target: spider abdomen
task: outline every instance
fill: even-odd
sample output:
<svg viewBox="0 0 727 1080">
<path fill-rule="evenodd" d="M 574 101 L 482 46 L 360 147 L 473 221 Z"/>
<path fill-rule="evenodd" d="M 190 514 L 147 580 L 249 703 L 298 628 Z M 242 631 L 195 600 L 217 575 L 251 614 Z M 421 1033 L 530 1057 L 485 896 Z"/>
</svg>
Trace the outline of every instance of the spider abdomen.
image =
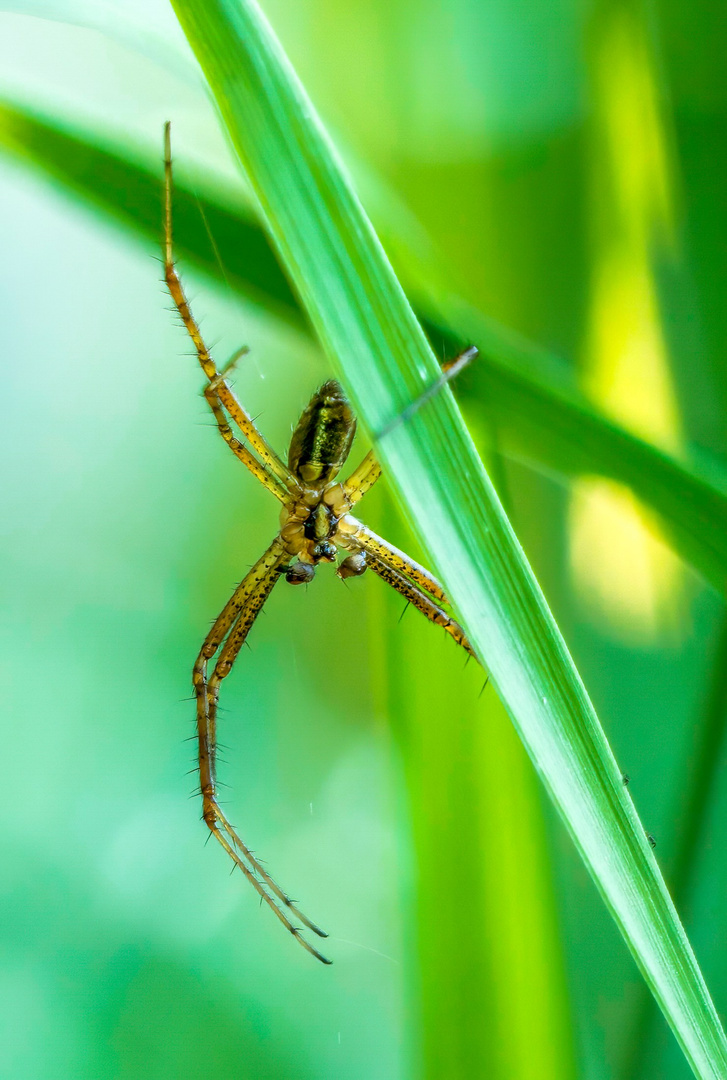
<svg viewBox="0 0 727 1080">
<path fill-rule="evenodd" d="M 338 382 L 330 379 L 315 393 L 302 415 L 292 437 L 288 457 L 289 468 L 305 485 L 319 488 L 331 481 L 339 471 L 348 456 L 355 432 L 356 422 L 350 404 Z"/>
</svg>

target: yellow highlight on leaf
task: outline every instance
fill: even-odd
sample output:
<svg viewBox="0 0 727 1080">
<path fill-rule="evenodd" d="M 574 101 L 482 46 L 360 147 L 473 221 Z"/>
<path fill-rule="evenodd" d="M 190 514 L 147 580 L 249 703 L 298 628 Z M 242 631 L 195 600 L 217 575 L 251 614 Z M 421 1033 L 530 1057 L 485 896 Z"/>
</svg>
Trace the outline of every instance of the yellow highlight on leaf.
<svg viewBox="0 0 727 1080">
<path fill-rule="evenodd" d="M 662 113 L 659 90 L 646 29 L 636 12 L 625 7 L 613 7 L 605 15 L 606 23 L 598 37 L 598 53 L 595 59 L 595 111 L 599 148 L 603 155 L 602 166 L 611 206 L 607 208 L 635 244 L 645 247 L 650 243 L 655 225 L 671 247 L 674 241 L 674 195 L 673 172 L 670 166 L 669 140 Z"/>
<path fill-rule="evenodd" d="M 584 381 L 586 390 L 604 411 L 636 434 L 669 451 L 678 451 L 682 441 L 680 419 L 666 354 L 651 271 L 645 257 L 624 247 L 616 247 L 602 253 L 594 270 L 590 324 L 589 363 Z"/>
<path fill-rule="evenodd" d="M 617 8 L 605 12 L 595 57 L 594 108 L 595 138 L 592 174 L 593 253 L 590 310 L 585 346 L 584 388 L 607 414 L 641 437 L 674 453 L 679 450 L 682 440 L 680 417 L 668 362 L 653 268 L 655 252 L 668 259 L 673 257 L 673 186 L 669 164 L 668 143 L 659 107 L 659 93 L 645 27 L 631 9 Z M 676 629 L 684 606 L 682 573 L 679 562 L 663 540 L 658 526 L 626 488 L 604 479 L 587 477 L 574 484 L 570 508 L 571 564 L 576 586 L 597 620 L 628 641 L 644 643 Z"/>
<path fill-rule="evenodd" d="M 630 644 L 645 645 L 663 636 L 676 636 L 685 623 L 685 602 L 681 565 L 677 557 L 665 543 L 652 517 L 625 486 L 597 477 L 583 477 L 573 485 L 570 506 L 570 556 L 572 570 L 580 591 L 589 608 L 596 611 L 611 632 Z"/>
</svg>

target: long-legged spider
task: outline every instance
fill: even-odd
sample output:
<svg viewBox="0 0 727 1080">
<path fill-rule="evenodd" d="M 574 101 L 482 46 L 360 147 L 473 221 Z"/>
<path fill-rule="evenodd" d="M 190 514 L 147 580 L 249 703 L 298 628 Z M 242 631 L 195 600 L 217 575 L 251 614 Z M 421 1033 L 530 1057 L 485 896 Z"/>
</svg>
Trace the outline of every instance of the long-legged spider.
<svg viewBox="0 0 727 1080">
<path fill-rule="evenodd" d="M 313 395 L 292 436 L 286 465 L 272 450 L 234 394 L 223 371 L 218 371 L 188 304 L 174 263 L 172 236 L 172 172 L 169 123 L 165 127 L 164 271 L 166 284 L 208 381 L 204 393 L 220 433 L 234 454 L 282 504 L 281 527 L 274 540 L 234 592 L 207 634 L 192 671 L 197 707 L 198 762 L 204 822 L 265 903 L 304 948 L 323 963 L 331 963 L 307 941 L 291 919 L 296 918 L 321 938 L 328 935 L 300 912 L 239 837 L 217 801 L 216 785 L 217 713 L 220 684 L 230 672 L 256 618 L 281 575 L 290 585 L 311 582 L 319 563 L 334 563 L 339 548 L 346 554 L 335 570 L 340 579 L 361 575 L 368 567 L 434 623 L 440 626 L 473 657 L 477 657 L 459 624 L 443 608 L 448 602 L 441 585 L 427 569 L 368 529 L 350 513 L 380 476 L 380 468 L 371 451 L 343 483 L 334 481 L 349 453 L 357 423 L 340 383 L 330 379 Z M 235 438 L 227 417 L 232 418 L 249 445 Z M 208 663 L 217 655 L 214 671 L 208 675 Z M 450 370 L 467 356 L 463 354 L 450 364 Z"/>
</svg>

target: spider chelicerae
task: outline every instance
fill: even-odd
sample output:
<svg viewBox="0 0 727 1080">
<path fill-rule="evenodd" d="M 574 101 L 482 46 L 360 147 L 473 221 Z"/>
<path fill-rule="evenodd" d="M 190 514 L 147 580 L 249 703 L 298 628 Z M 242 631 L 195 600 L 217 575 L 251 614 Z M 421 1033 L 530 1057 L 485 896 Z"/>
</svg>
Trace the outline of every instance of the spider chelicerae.
<svg viewBox="0 0 727 1080">
<path fill-rule="evenodd" d="M 281 889 L 241 839 L 218 803 L 216 787 L 217 713 L 221 682 L 230 672 L 259 612 L 281 576 L 291 585 L 310 583 L 320 563 L 335 563 L 339 550 L 345 554 L 335 571 L 340 579 L 360 576 L 369 568 L 434 623 L 442 627 L 471 656 L 477 658 L 461 626 L 443 609 L 448 602 L 441 585 L 427 569 L 371 531 L 350 513 L 378 479 L 382 471 L 370 451 L 344 482 L 335 481 L 348 456 L 357 423 L 340 383 L 330 379 L 314 394 L 294 430 L 285 464 L 269 446 L 226 381 L 231 365 L 219 372 L 188 305 L 174 262 L 172 236 L 172 168 L 169 123 L 164 131 L 164 279 L 207 379 L 204 393 L 221 435 L 234 454 L 282 504 L 279 533 L 232 594 L 205 639 L 192 671 L 197 707 L 198 762 L 204 821 L 213 835 L 285 927 L 307 951 L 324 963 L 331 963 L 302 935 L 293 918 L 322 938 L 328 935 L 306 917 Z M 477 353 L 470 348 L 448 366 L 451 373 Z M 227 417 L 235 423 L 247 443 L 235 437 Z M 207 667 L 217 657 L 211 675 Z M 241 349 L 231 364 L 246 351 Z"/>
</svg>

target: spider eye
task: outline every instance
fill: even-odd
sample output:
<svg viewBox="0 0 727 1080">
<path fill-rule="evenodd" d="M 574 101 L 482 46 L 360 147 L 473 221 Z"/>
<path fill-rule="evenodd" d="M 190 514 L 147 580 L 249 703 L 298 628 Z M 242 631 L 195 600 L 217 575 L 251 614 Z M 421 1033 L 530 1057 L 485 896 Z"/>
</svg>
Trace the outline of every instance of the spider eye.
<svg viewBox="0 0 727 1080">
<path fill-rule="evenodd" d="M 334 561 L 336 556 L 336 549 L 335 545 L 328 541 L 322 541 L 313 547 L 312 553 L 314 560 L 323 559 L 327 561 Z"/>
<path fill-rule="evenodd" d="M 306 584 L 314 578 L 315 574 L 315 569 L 312 565 L 298 561 L 290 565 L 287 569 L 285 574 L 287 582 L 294 585 L 299 584 Z"/>
<path fill-rule="evenodd" d="M 343 579 L 353 576 L 359 576 L 363 574 L 367 568 L 366 557 L 365 552 L 359 552 L 345 558 L 337 569 L 338 576 Z"/>
</svg>

